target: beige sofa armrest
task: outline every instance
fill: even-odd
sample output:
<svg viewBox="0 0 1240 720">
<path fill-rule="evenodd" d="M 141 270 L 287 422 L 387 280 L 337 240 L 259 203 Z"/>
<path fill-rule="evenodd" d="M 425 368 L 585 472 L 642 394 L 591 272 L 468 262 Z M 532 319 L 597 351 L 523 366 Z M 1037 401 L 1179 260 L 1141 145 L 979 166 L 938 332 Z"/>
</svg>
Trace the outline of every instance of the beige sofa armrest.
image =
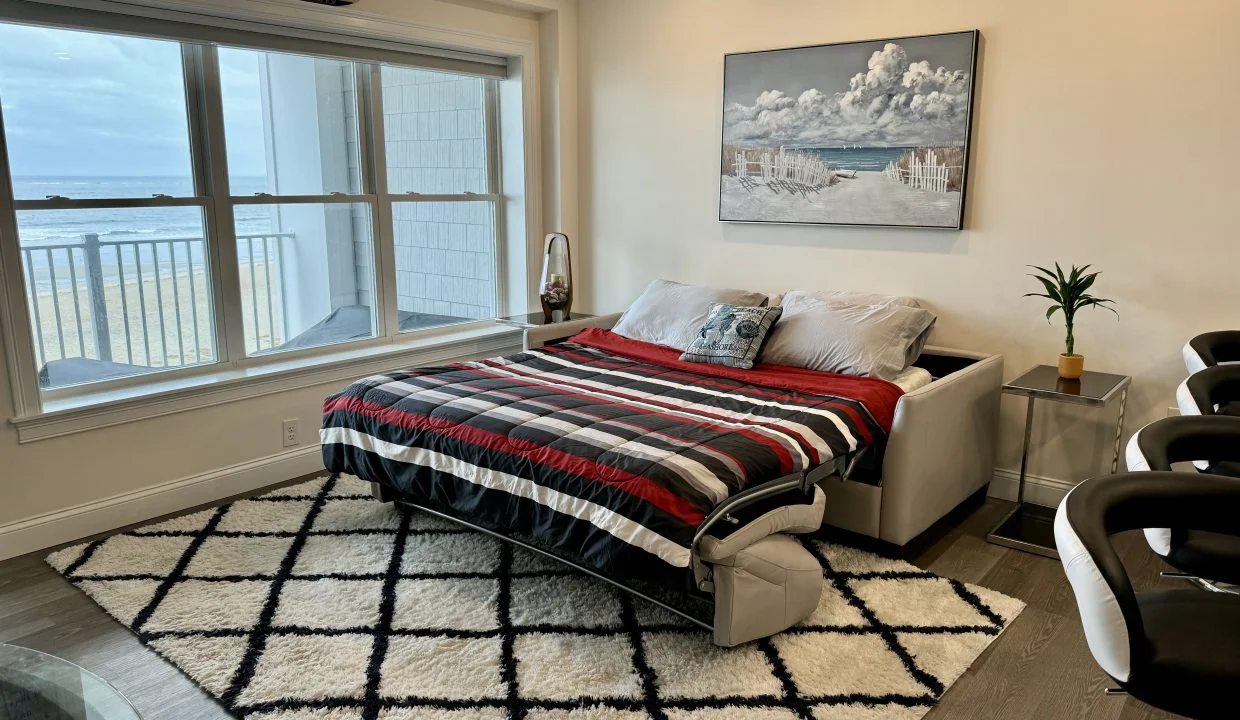
<svg viewBox="0 0 1240 720">
<path fill-rule="evenodd" d="M 976 362 L 905 395 L 899 400 L 883 461 L 882 496 L 879 530 L 881 539 L 899 545 L 904 545 L 992 479 L 998 430 L 1003 367 L 1003 356 L 940 348 L 926 348 L 927 353 L 972 358 Z"/>
<path fill-rule="evenodd" d="M 549 324 L 526 329 L 524 335 L 524 349 L 528 350 L 537 348 L 554 341 L 570 337 L 588 328 L 596 327 L 606 329 L 612 329 L 623 313 L 613 313 L 592 318 Z"/>
</svg>

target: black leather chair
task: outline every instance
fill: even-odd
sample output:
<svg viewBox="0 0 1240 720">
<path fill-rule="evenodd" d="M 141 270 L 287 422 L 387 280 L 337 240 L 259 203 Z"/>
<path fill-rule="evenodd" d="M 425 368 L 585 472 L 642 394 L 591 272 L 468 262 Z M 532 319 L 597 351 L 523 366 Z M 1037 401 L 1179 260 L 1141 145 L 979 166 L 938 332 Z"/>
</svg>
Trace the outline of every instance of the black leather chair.
<svg viewBox="0 0 1240 720">
<path fill-rule="evenodd" d="M 1240 534 L 1240 479 L 1204 474 L 1153 471 L 1119 474 L 1088 480 L 1071 491 L 1060 504 L 1055 521 L 1056 544 L 1077 601 L 1090 651 L 1101 667 L 1129 694 L 1156 707 L 1198 719 L 1240 717 L 1240 603 L 1235 596 L 1189 589 L 1135 592 L 1109 537 L 1122 531 L 1167 525 L 1236 536 Z"/>
<path fill-rule="evenodd" d="M 1159 420 L 1140 429 L 1130 440 L 1126 450 L 1126 462 L 1128 471 L 1171 471 L 1173 463 L 1196 461 L 1203 462 L 1207 473 L 1240 478 L 1240 417 L 1210 416 L 1186 416 Z M 1198 530 L 1162 527 L 1144 529 L 1145 535 L 1152 549 L 1172 566 L 1191 577 L 1240 585 L 1240 538 Z"/>
<path fill-rule="evenodd" d="M 1186 366 L 1191 375 L 1203 369 L 1227 362 L 1240 362 L 1240 330 L 1225 330 L 1203 333 L 1193 338 L 1183 347 L 1183 355 Z"/>
<path fill-rule="evenodd" d="M 1240 416 L 1240 364 L 1227 364 L 1207 367 L 1189 376 L 1177 389 L 1177 405 L 1182 415 L 1221 415 Z"/>
</svg>

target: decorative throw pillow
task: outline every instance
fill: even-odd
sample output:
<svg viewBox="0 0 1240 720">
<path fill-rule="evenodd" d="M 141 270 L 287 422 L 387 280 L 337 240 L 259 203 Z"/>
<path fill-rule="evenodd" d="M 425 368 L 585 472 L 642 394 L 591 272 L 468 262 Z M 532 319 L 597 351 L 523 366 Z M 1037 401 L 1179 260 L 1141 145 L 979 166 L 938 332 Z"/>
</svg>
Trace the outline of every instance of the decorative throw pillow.
<svg viewBox="0 0 1240 720">
<path fill-rule="evenodd" d="M 782 312 L 782 307 L 760 307 L 740 306 L 724 303 L 715 303 L 711 307 L 706 320 L 695 338 L 680 357 L 683 361 L 723 365 L 743 369 L 751 368 L 767 334 Z"/>
</svg>

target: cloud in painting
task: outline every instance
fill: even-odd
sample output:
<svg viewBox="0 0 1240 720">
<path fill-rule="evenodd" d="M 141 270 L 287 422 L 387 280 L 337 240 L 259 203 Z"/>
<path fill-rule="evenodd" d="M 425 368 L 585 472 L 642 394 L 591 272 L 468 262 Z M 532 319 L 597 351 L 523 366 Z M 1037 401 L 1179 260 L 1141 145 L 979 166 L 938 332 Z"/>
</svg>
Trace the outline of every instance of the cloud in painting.
<svg viewBox="0 0 1240 720">
<path fill-rule="evenodd" d="M 932 66 L 926 60 L 911 61 L 900 44 L 888 43 L 870 56 L 866 70 L 852 76 L 847 89 L 831 93 L 815 88 L 807 89 L 794 99 L 775 89 L 761 92 L 752 104 L 734 103 L 725 109 L 724 140 L 729 143 L 743 144 L 827 146 L 844 143 L 857 143 L 871 146 L 962 145 L 970 81 L 969 72 Z"/>
</svg>

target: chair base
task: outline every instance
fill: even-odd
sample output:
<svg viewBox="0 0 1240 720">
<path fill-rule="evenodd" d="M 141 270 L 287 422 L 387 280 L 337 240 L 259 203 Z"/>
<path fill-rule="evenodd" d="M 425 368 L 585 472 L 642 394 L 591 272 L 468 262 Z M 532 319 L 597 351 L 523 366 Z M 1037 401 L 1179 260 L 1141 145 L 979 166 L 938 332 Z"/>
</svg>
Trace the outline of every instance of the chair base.
<svg viewBox="0 0 1240 720">
<path fill-rule="evenodd" d="M 1165 571 L 1160 573 L 1160 577 L 1172 579 L 1184 579 L 1204 590 L 1212 592 L 1236 595 L 1240 595 L 1240 586 L 1227 583 L 1217 583 L 1213 581 L 1196 576 L 1190 573 L 1175 571 Z"/>
<path fill-rule="evenodd" d="M 1164 558 L 1170 565 L 1190 577 L 1207 578 L 1217 584 L 1240 585 L 1240 537 L 1200 531 L 1172 529 L 1171 552 Z"/>
</svg>

